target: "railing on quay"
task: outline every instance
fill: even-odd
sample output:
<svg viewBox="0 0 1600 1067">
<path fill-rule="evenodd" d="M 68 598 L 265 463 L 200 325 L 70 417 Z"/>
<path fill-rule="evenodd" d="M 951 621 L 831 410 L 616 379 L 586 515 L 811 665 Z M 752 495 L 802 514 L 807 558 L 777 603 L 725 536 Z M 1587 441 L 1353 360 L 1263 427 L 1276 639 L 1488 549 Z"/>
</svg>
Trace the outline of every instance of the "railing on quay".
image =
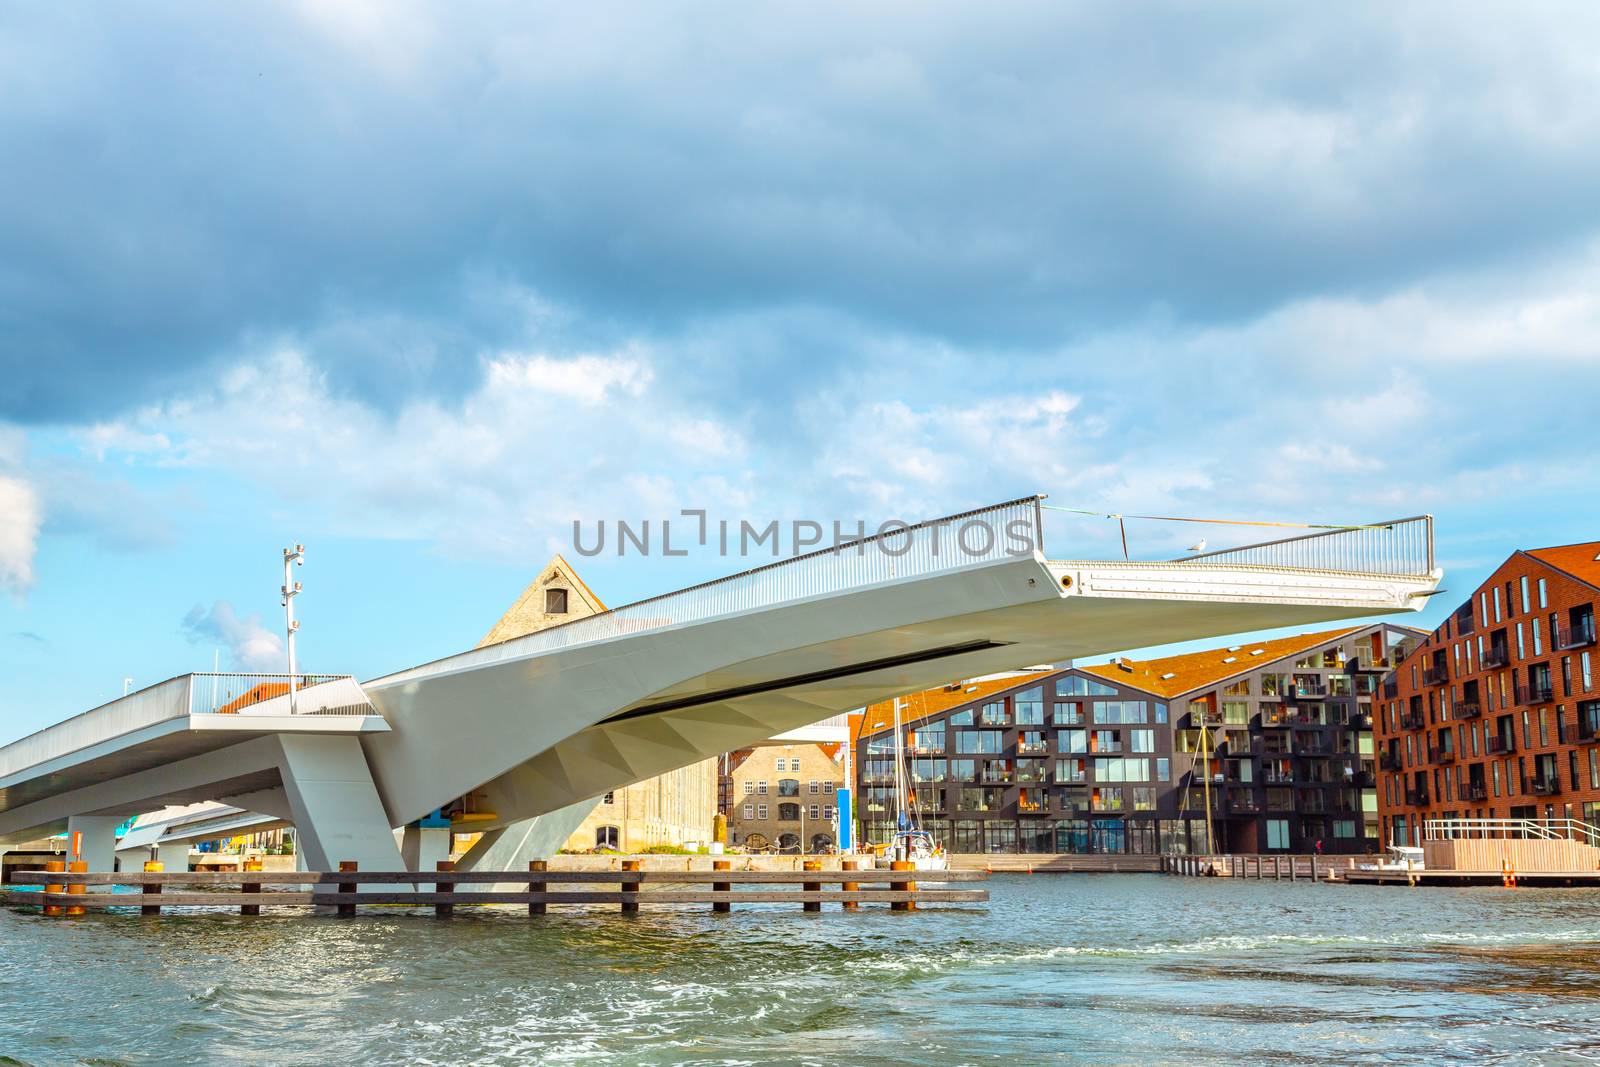
<svg viewBox="0 0 1600 1067">
<path fill-rule="evenodd" d="M 1035 495 L 895 529 L 775 562 L 461 654 L 434 661 L 369 682 L 369 687 L 394 685 L 444 668 L 458 669 L 765 608 L 792 601 L 845 592 L 888 581 L 930 575 L 974 565 L 1040 554 L 1042 546 L 1041 496 Z M 989 534 L 958 543 L 960 531 L 971 523 L 987 529 Z"/>
<path fill-rule="evenodd" d="M 1433 516 L 1421 515 L 1359 527 L 1319 532 L 1252 545 L 1195 554 L 1173 562 L 1205 561 L 1413 577 L 1430 577 L 1435 570 Z"/>
<path fill-rule="evenodd" d="M 1430 840 L 1517 839 L 1574 840 L 1600 847 L 1600 827 L 1578 820 L 1568 819 L 1460 818 L 1450 819 L 1428 819 L 1423 822 L 1424 838 Z"/>
</svg>

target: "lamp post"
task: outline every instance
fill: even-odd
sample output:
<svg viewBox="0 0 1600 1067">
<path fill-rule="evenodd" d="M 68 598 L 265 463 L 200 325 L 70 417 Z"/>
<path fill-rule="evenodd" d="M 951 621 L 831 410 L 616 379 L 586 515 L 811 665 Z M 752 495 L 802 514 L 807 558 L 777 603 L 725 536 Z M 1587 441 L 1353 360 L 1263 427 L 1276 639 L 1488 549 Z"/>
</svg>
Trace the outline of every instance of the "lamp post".
<svg viewBox="0 0 1600 1067">
<path fill-rule="evenodd" d="M 288 548 L 283 550 L 284 582 L 281 590 L 286 619 L 286 639 L 289 681 L 289 700 L 291 716 L 297 713 L 296 699 L 297 683 L 295 648 L 295 636 L 300 624 L 294 617 L 293 598 L 302 591 L 301 583 L 292 580 L 292 565 L 304 566 L 304 546 L 297 543 L 292 549 Z"/>
</svg>

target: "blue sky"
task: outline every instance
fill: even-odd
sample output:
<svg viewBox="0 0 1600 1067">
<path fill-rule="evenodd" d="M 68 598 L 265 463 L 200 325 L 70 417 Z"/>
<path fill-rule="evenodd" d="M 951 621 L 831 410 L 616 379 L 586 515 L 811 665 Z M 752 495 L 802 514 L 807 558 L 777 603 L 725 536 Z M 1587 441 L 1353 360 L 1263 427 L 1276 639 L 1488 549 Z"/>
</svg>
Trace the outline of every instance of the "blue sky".
<svg viewBox="0 0 1600 1067">
<path fill-rule="evenodd" d="M 0 17 L 0 507 L 0 736 L 12 737 L 122 692 L 192 668 L 272 666 L 278 654 L 280 548 L 305 541 L 302 665 L 367 676 L 472 645 L 581 519 L 659 517 L 689 506 L 749 518 L 921 518 L 1041 490 L 1066 507 L 1319 522 L 1436 513 L 1447 587 L 1464 592 L 1513 548 L 1596 538 L 1596 402 L 1600 397 L 1600 20 L 1592 6 L 1139 4 L 549 5 L 312 2 L 205 10 L 156 3 L 129 10 L 10 5 Z M 623 603 L 759 560 L 585 560 L 580 568 L 603 597 Z M 1115 555 L 1114 526 L 1056 521 L 1047 547 L 1058 556 Z M 1138 524 L 1135 552 L 1178 555 L 1196 530 Z"/>
</svg>

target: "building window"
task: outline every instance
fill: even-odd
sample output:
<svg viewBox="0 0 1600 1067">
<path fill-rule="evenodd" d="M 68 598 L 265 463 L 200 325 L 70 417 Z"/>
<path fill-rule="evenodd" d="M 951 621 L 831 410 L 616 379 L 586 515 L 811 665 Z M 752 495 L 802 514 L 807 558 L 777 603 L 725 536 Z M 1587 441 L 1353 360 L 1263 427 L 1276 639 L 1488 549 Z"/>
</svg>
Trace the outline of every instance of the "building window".
<svg viewBox="0 0 1600 1067">
<path fill-rule="evenodd" d="M 1054 706 L 1054 724 L 1059 726 L 1064 725 L 1076 725 L 1082 722 L 1080 703 L 1075 702 L 1057 702 Z"/>
<path fill-rule="evenodd" d="M 1154 731 L 1147 729 L 1136 729 L 1128 731 L 1129 741 L 1129 751 L 1133 753 L 1154 753 Z"/>
<path fill-rule="evenodd" d="M 1268 849 L 1289 849 L 1289 824 L 1287 819 L 1267 819 L 1266 824 Z"/>
<path fill-rule="evenodd" d="M 1161 782 L 1170 782 L 1170 762 L 1168 758 L 1159 758 L 1155 760 L 1156 766 L 1157 780 Z"/>
<path fill-rule="evenodd" d="M 835 790 L 835 783 L 831 780 L 822 782 L 822 792 L 825 794 L 833 794 Z"/>
<path fill-rule="evenodd" d="M 744 783 L 744 795 L 753 795 L 755 792 L 755 782 L 747 779 Z"/>
<path fill-rule="evenodd" d="M 568 612 L 568 590 L 561 588 L 546 588 L 545 593 L 545 614 L 564 614 Z"/>
<path fill-rule="evenodd" d="M 755 811 L 754 805 L 750 804 L 744 804 L 742 810 L 742 817 L 747 820 L 753 819 Z"/>
<path fill-rule="evenodd" d="M 810 780 L 808 783 L 808 793 L 813 794 L 818 794 L 820 790 L 820 784 L 818 780 Z"/>
<path fill-rule="evenodd" d="M 1016 723 L 1020 725 L 1042 725 L 1044 708 L 1043 687 L 1039 686 L 1023 691 L 1014 698 Z"/>
<path fill-rule="evenodd" d="M 596 827 L 595 838 L 595 848 L 619 851 L 621 847 L 620 838 L 620 828 L 613 825 Z"/>
<path fill-rule="evenodd" d="M 766 795 L 768 792 L 768 783 L 766 780 L 757 781 L 757 793 L 760 795 Z"/>
<path fill-rule="evenodd" d="M 757 818 L 760 820 L 766 820 L 768 817 L 768 806 L 764 804 L 757 804 Z"/>
<path fill-rule="evenodd" d="M 614 792 L 607 791 L 603 798 L 603 803 L 609 805 L 614 803 Z"/>
<path fill-rule="evenodd" d="M 778 781 L 777 786 L 777 794 L 780 796 L 796 796 L 800 795 L 800 783 L 798 779 L 785 778 Z"/>
<path fill-rule="evenodd" d="M 1520 591 L 1522 610 L 1524 614 L 1531 610 L 1531 605 L 1529 593 L 1529 584 L 1527 576 L 1520 577 Z"/>
<path fill-rule="evenodd" d="M 823 817 L 826 819 L 831 820 L 836 817 L 836 809 L 832 806 L 825 806 L 823 810 Z"/>
<path fill-rule="evenodd" d="M 808 811 L 808 817 L 813 820 L 817 820 L 820 815 L 820 806 L 814 804 L 809 806 Z"/>
</svg>

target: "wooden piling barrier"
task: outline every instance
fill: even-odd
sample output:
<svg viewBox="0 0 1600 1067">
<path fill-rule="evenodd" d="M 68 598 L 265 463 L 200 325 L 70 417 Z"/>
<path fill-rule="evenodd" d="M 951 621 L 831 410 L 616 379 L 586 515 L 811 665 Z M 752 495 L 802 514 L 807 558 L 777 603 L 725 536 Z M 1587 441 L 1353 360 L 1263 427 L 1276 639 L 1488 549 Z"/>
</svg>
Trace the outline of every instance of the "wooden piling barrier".
<svg viewBox="0 0 1600 1067">
<path fill-rule="evenodd" d="M 1313 853 L 1310 858 L 1311 872 L 1311 880 L 1314 884 L 1318 879 L 1318 875 L 1317 856 Z"/>
<path fill-rule="evenodd" d="M 820 860 L 803 860 L 802 865 L 802 871 L 819 871 L 823 868 Z M 803 904 L 803 911 L 810 912 L 819 912 L 823 909 L 820 901 L 807 900 Z M 802 892 L 820 892 L 822 888 L 821 882 L 802 882 Z"/>
<path fill-rule="evenodd" d="M 450 918 L 454 912 L 454 905 L 449 903 L 437 903 L 435 907 L 435 917 L 440 918 Z M 455 881 L 437 881 L 433 884 L 436 893 L 452 893 L 455 889 Z M 455 867 L 454 862 L 449 860 L 436 861 L 436 874 L 453 872 Z"/>
<path fill-rule="evenodd" d="M 355 915 L 356 907 L 354 903 L 340 903 L 337 907 L 337 914 L 342 917 L 350 917 Z M 358 872 L 358 861 L 340 861 L 338 870 L 342 873 Z M 342 882 L 337 885 L 340 893 L 358 893 L 358 884 L 351 882 Z"/>
<path fill-rule="evenodd" d="M 67 894 L 81 896 L 87 894 L 87 885 L 81 881 L 68 883 L 66 890 Z M 74 873 L 87 873 L 88 866 L 86 861 L 73 861 L 68 864 L 68 871 Z M 83 905 L 68 905 L 65 911 L 66 916 L 82 916 L 87 913 Z"/>
<path fill-rule="evenodd" d="M 895 881 L 890 884 L 891 891 L 906 892 L 915 892 L 917 888 L 915 881 Z M 893 860 L 891 864 L 891 871 L 915 871 L 915 862 L 908 860 Z M 891 905 L 891 910 L 906 911 L 915 910 L 915 902 L 908 900 L 895 900 Z"/>
<path fill-rule="evenodd" d="M 248 872 L 258 872 L 262 870 L 263 866 L 260 859 L 242 861 L 242 870 Z M 241 884 L 241 892 L 249 894 L 261 894 L 261 882 L 246 882 Z M 261 915 L 261 906 L 257 904 L 243 904 L 240 908 L 240 915 Z"/>
<path fill-rule="evenodd" d="M 714 913 L 731 913 L 731 902 L 721 900 L 713 902 L 712 907 Z M 731 871 L 731 861 L 724 859 L 712 860 L 712 871 Z M 732 889 L 732 882 L 713 882 L 711 887 L 713 892 L 731 893 Z"/>
<path fill-rule="evenodd" d="M 860 884 L 856 882 L 842 882 L 840 888 L 843 893 L 856 892 L 860 890 Z M 858 861 L 851 859 L 841 861 L 841 871 L 854 871 L 858 869 Z M 843 910 L 854 911 L 859 909 L 859 903 L 847 900 L 842 905 Z"/>
<path fill-rule="evenodd" d="M 63 873 L 66 869 L 65 860 L 48 860 L 45 865 L 46 872 L 53 873 Z M 59 894 L 65 892 L 65 883 L 45 883 L 43 893 L 48 894 Z M 46 904 L 43 909 L 43 914 L 47 916 L 61 916 L 64 910 L 58 905 Z"/>
<path fill-rule="evenodd" d="M 141 888 L 146 901 L 141 907 L 141 915 L 159 915 L 162 909 L 158 902 L 162 887 L 160 882 L 144 884 Z M 146 861 L 143 866 L 143 870 L 148 873 L 159 873 L 164 871 L 164 864 L 159 861 Z"/>
<path fill-rule="evenodd" d="M 528 904 L 529 915 L 542 915 L 547 913 L 547 904 L 541 900 L 533 900 Z M 531 860 L 529 864 L 529 872 L 545 872 L 548 868 L 548 862 L 543 860 Z M 529 881 L 529 889 L 531 893 L 542 893 L 546 891 L 547 883 L 543 881 Z"/>
<path fill-rule="evenodd" d="M 621 912 L 625 914 L 637 914 L 639 908 L 637 897 L 639 885 L 638 880 L 621 883 L 621 888 L 624 898 L 620 906 Z M 622 861 L 621 868 L 625 872 L 636 872 L 641 870 L 641 860 L 631 859 Z M 629 896 L 635 897 L 630 901 Z"/>
</svg>

